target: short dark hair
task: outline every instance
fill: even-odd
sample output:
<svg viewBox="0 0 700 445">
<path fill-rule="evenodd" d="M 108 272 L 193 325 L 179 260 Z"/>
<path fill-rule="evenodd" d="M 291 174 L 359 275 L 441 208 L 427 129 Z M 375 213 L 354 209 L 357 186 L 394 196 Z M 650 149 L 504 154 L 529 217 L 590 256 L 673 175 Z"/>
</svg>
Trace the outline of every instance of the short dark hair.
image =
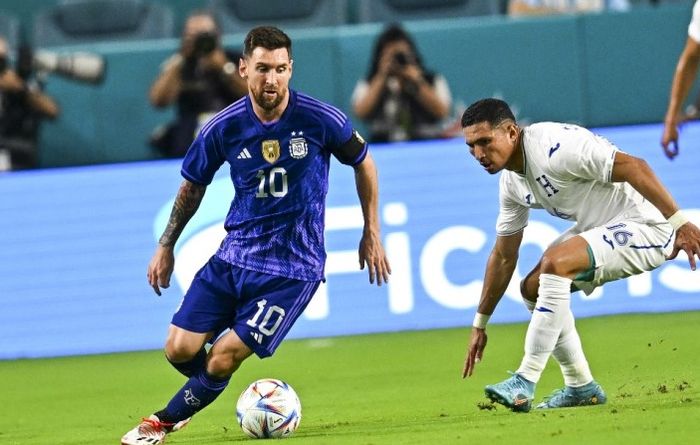
<svg viewBox="0 0 700 445">
<path fill-rule="evenodd" d="M 377 38 L 374 44 L 372 58 L 367 76 L 368 82 L 375 76 L 379 69 L 379 63 L 386 46 L 396 42 L 406 42 L 413 54 L 412 55 L 415 59 L 416 64 L 419 65 L 423 72 L 427 71 L 423 65 L 422 58 L 414 41 L 410 34 L 398 23 L 389 23 L 383 30 Z"/>
<path fill-rule="evenodd" d="M 497 126 L 507 120 L 516 121 L 514 115 L 506 102 L 495 98 L 486 98 L 475 102 L 468 107 L 464 112 L 461 119 L 461 124 L 462 128 L 482 122 L 487 122 L 493 127 Z"/>
<path fill-rule="evenodd" d="M 291 48 L 292 44 L 291 40 L 283 31 L 276 27 L 272 26 L 260 26 L 252 29 L 246 36 L 244 42 L 244 57 L 250 57 L 256 47 L 261 47 L 269 50 L 273 50 L 282 48 L 286 48 L 291 59 L 292 52 Z"/>
<path fill-rule="evenodd" d="M 197 9 L 190 12 L 185 19 L 185 21 L 183 24 L 183 31 L 188 20 L 195 17 L 207 17 L 212 20 L 214 25 L 216 34 L 219 35 L 221 34 L 221 26 L 219 21 L 216 15 L 211 10 L 207 9 Z"/>
</svg>

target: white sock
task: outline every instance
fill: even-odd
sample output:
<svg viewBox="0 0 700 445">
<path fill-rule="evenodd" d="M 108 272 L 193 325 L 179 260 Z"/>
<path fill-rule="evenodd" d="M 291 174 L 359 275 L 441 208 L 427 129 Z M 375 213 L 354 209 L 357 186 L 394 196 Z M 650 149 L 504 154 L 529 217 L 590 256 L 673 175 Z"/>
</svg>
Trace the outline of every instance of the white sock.
<svg viewBox="0 0 700 445">
<path fill-rule="evenodd" d="M 532 314 L 534 311 L 536 304 L 536 302 L 531 301 L 527 299 L 523 298 L 523 301 L 528 311 Z"/>
<path fill-rule="evenodd" d="M 583 352 L 583 346 L 581 346 L 581 340 L 576 329 L 573 313 L 570 308 L 562 326 L 561 331 L 552 355 L 559 364 L 561 372 L 564 377 L 564 385 L 576 388 L 586 385 L 593 381 L 593 375 Z M 535 309 L 536 302 L 523 298 L 526 308 L 532 314 Z"/>
<path fill-rule="evenodd" d="M 529 381 L 537 383 L 546 364 L 556 345 L 566 318 L 570 310 L 570 288 L 572 280 L 551 274 L 541 274 L 539 279 L 538 300 L 529 325 L 525 340 L 525 354 L 517 373 Z"/>
<path fill-rule="evenodd" d="M 570 309 L 566 315 L 558 341 L 552 354 L 559 364 L 564 378 L 565 385 L 572 387 L 581 387 L 593 381 L 593 377 L 590 368 L 583 351 L 581 341 L 575 326 L 573 314 Z"/>
<path fill-rule="evenodd" d="M 559 363 L 564 380 L 566 386 L 575 387 L 581 387 L 593 381 L 593 377 L 583 351 L 581 341 L 576 329 L 572 311 L 569 309 L 568 313 L 564 320 L 559 338 L 552 353 L 552 355 Z M 527 299 L 523 299 L 525 305 L 529 312 L 533 313 L 536 303 Z"/>
</svg>

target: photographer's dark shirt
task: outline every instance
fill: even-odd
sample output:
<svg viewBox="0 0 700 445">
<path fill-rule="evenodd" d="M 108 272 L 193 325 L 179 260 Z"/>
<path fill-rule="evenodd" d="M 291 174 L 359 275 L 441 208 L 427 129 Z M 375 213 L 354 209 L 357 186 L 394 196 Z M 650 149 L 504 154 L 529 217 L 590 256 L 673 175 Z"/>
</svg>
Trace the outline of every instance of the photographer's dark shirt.
<svg viewBox="0 0 700 445">
<path fill-rule="evenodd" d="M 220 71 L 202 70 L 197 67 L 196 60 L 191 63 L 186 62 L 183 67 L 182 77 L 183 81 L 183 88 L 177 100 L 176 108 L 177 118 L 173 126 L 169 129 L 170 133 L 169 137 L 170 141 L 165 147 L 166 155 L 173 157 L 181 157 L 186 153 L 202 123 L 202 119 L 219 111 L 240 98 L 241 97 L 232 93 Z M 226 51 L 228 59 L 237 64 L 241 54 L 233 51 Z"/>
</svg>

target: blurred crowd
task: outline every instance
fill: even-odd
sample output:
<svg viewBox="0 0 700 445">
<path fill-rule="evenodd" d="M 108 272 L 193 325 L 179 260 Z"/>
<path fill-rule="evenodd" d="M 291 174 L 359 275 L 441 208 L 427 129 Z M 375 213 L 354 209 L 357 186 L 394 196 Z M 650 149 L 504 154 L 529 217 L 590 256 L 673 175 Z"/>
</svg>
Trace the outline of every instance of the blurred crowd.
<svg viewBox="0 0 700 445">
<path fill-rule="evenodd" d="M 431 53 L 424 57 L 417 42 L 401 23 L 386 22 L 378 30 L 373 50 L 362 63 L 366 66 L 366 75 L 358 79 L 349 102 L 352 116 L 367 129 L 366 138 L 372 142 L 392 142 L 453 137 L 459 135 L 458 117 L 462 113 L 461 102 L 453 99 L 448 80 L 442 73 L 439 65 L 431 66 Z M 201 0 L 201 9 L 194 9 L 184 18 L 177 50 L 164 61 L 152 80 L 143 104 L 154 109 L 172 110 L 172 117 L 157 125 L 150 134 L 143 134 L 143 141 L 152 148 L 152 157 L 182 157 L 202 125 L 216 113 L 247 94 L 245 83 L 239 73 L 240 50 L 223 46 L 223 31 L 217 14 L 206 8 L 214 3 Z M 0 25 L 0 171 L 36 168 L 42 166 L 40 129 L 43 120 L 61 119 L 60 104 L 45 91 L 46 70 L 38 69 L 24 38 L 8 38 Z M 506 2 L 493 1 L 498 7 L 497 13 L 518 17 L 535 15 L 593 13 L 609 10 L 623 12 L 631 8 L 629 0 L 510 0 Z M 141 0 L 56 0 L 56 4 L 64 3 L 70 6 L 126 2 L 131 6 L 141 4 Z M 698 117 L 697 107 L 690 106 L 678 119 L 672 118 L 675 123 Z"/>
</svg>

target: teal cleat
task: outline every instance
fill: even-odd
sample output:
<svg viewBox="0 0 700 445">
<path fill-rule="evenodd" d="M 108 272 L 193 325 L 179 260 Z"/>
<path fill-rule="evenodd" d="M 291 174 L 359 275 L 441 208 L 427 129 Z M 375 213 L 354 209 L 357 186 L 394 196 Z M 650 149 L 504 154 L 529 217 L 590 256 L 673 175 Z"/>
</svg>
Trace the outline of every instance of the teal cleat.
<svg viewBox="0 0 700 445">
<path fill-rule="evenodd" d="M 534 397 L 535 383 L 529 381 L 516 373 L 512 373 L 511 377 L 499 383 L 485 386 L 485 395 L 492 401 L 503 405 L 515 412 L 529 412 L 531 408 Z"/>
<path fill-rule="evenodd" d="M 537 405 L 536 409 L 545 409 L 571 407 L 598 405 L 606 404 L 607 397 L 601 386 L 595 380 L 581 387 L 575 388 L 567 386 L 562 389 L 556 390 L 541 403 Z"/>
</svg>

